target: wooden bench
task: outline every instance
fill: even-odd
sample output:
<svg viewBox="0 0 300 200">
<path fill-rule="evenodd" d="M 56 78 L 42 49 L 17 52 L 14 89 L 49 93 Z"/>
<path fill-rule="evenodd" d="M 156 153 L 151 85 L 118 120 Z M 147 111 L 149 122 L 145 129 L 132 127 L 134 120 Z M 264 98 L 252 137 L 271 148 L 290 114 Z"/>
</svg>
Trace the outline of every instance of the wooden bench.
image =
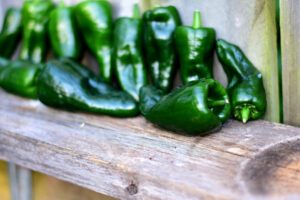
<svg viewBox="0 0 300 200">
<path fill-rule="evenodd" d="M 21 98 L 7 93 L 1 90 L 0 95 L 1 102 L 0 107 L 0 158 L 13 163 L 29 168 L 110 196 L 122 199 L 189 199 L 210 198 L 241 199 L 261 197 L 288 197 L 293 194 L 300 198 L 300 128 L 283 125 L 260 120 L 243 124 L 239 122 L 230 120 L 221 130 L 204 137 L 191 137 L 179 135 L 156 128 L 141 117 L 122 119 L 113 118 L 105 116 L 67 112 L 46 107 L 38 101 Z"/>
</svg>

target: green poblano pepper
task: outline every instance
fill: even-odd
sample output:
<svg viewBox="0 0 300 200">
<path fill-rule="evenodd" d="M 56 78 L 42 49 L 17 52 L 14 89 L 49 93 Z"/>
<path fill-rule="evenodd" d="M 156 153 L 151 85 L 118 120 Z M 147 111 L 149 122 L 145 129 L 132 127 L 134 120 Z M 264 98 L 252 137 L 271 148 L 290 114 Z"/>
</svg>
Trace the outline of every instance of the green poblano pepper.
<svg viewBox="0 0 300 200">
<path fill-rule="evenodd" d="M 184 84 L 189 83 L 187 82 L 198 80 L 202 78 L 213 78 L 213 59 L 215 43 L 216 37 L 215 30 L 211 28 L 205 28 L 201 27 L 201 16 L 199 11 L 195 11 L 194 16 L 193 27 L 185 26 L 180 26 L 176 28 L 175 34 L 176 48 L 179 56 L 181 77 Z"/>
<path fill-rule="evenodd" d="M 144 42 L 146 54 L 146 59 L 147 63 L 154 86 L 161 90 L 165 92 L 169 91 L 171 89 L 175 71 L 177 66 L 176 63 L 176 54 L 174 36 L 174 32 L 177 26 L 181 25 L 181 22 L 179 14 L 177 10 L 174 6 L 169 6 L 167 7 L 157 7 L 151 10 L 146 11 L 143 16 L 144 28 Z"/>
<path fill-rule="evenodd" d="M 52 48 L 55 55 L 60 58 L 62 57 L 66 57 L 71 59 L 78 60 L 82 57 L 83 52 L 82 43 L 79 32 L 76 22 L 74 12 L 74 7 L 66 7 L 61 0 L 59 7 L 52 11 L 50 15 L 49 24 L 49 36 Z"/>
<path fill-rule="evenodd" d="M 122 89 L 123 90 L 132 96 L 138 101 L 139 97 L 139 91 L 141 87 L 147 84 L 147 77 L 146 70 L 144 64 L 142 48 L 142 21 L 140 18 L 138 5 L 135 5 L 134 10 L 134 14 L 133 18 L 125 17 L 120 18 L 116 20 L 114 28 L 114 40 L 113 61 L 115 73 L 119 84 Z"/>
<path fill-rule="evenodd" d="M 111 6 L 109 2 L 104 0 L 88 0 L 80 3 L 76 5 L 75 9 L 75 13 L 78 24 L 85 41 L 87 45 L 90 50 L 95 56 L 97 60 L 99 67 L 99 77 L 109 84 L 112 80 L 112 65 L 111 61 L 112 41 L 112 31 L 113 25 L 112 10 Z"/>
<path fill-rule="evenodd" d="M 21 51 L 20 54 L 20 59 L 25 60 L 31 61 L 36 63 L 40 63 L 45 57 L 47 53 L 47 39 L 48 27 L 47 29 L 50 14 L 55 5 L 52 2 L 47 0 L 43 1 L 36 0 L 34 1 L 25 1 L 23 5 L 22 12 L 22 29 L 23 27 L 22 36 L 23 38 Z"/>
<path fill-rule="evenodd" d="M 42 68 L 42 64 L 36 64 L 29 61 L 25 61 L 17 60 L 18 61 L 13 61 L 9 62 L 6 66 L 0 69 L 0 86 L 7 91 L 24 97 L 35 99 L 37 98 L 37 78 Z"/>
<path fill-rule="evenodd" d="M 55 60 L 47 62 L 38 79 L 38 97 L 41 102 L 49 106 L 72 110 L 76 110 L 109 115 L 119 117 L 129 117 L 137 115 L 139 112 L 138 106 L 135 100 L 125 92 L 117 90 L 111 86 L 105 83 L 96 75 L 85 67 L 70 60 L 66 59 L 59 60 Z"/>
<path fill-rule="evenodd" d="M 11 58 L 11 57 L 16 49 L 21 37 L 21 11 L 16 8 L 12 7 L 7 10 L 5 16 L 2 29 L 0 35 L 0 56 L 6 58 Z"/>
<path fill-rule="evenodd" d="M 163 95 L 162 91 L 156 89 L 152 86 L 145 86 L 141 89 L 140 96 L 140 109 L 145 118 L 155 124 L 168 130 L 191 135 L 202 135 L 219 128 L 230 116 L 231 112 L 231 108 L 228 95 L 225 88 L 218 82 L 212 79 L 202 79 L 198 81 L 191 82 L 181 87 L 175 89 L 167 95 Z"/>
<path fill-rule="evenodd" d="M 238 46 L 234 45 L 223 40 L 219 39 L 217 42 L 217 54 L 219 59 L 228 78 L 228 84 L 227 89 L 231 100 L 232 106 L 232 112 L 235 118 L 244 122 L 245 123 L 250 119 L 257 119 L 264 115 L 266 108 L 267 101 L 266 100 L 266 95 L 263 83 L 262 75 L 249 60 Z"/>
</svg>

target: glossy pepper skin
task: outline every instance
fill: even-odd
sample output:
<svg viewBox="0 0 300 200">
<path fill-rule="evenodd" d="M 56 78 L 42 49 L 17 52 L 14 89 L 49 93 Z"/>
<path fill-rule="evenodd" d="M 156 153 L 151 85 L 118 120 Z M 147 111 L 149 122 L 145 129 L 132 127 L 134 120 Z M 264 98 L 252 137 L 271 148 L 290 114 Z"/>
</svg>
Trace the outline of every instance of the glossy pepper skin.
<svg viewBox="0 0 300 200">
<path fill-rule="evenodd" d="M 75 13 L 78 24 L 87 45 L 90 50 L 95 56 L 97 60 L 99 67 L 99 75 L 101 79 L 108 83 L 112 82 L 112 65 L 111 61 L 112 41 L 112 33 L 113 25 L 112 10 L 111 6 L 109 2 L 104 0 L 88 0 L 80 3 L 76 5 L 75 9 Z"/>
<path fill-rule="evenodd" d="M 142 48 L 142 21 L 139 17 L 139 9 L 137 5 L 135 5 L 134 10 L 134 18 L 124 17 L 120 18 L 116 20 L 114 28 L 114 37 L 113 60 L 114 68 L 117 79 L 119 84 L 122 89 L 133 97 L 138 101 L 139 97 L 139 91 L 141 87 L 147 84 L 147 78 L 146 69 L 144 65 L 143 55 Z"/>
<path fill-rule="evenodd" d="M 177 66 L 176 63 L 176 54 L 174 36 L 174 32 L 177 26 L 181 25 L 181 20 L 178 12 L 176 8 L 172 6 L 166 7 L 157 7 L 152 10 L 146 11 L 143 16 L 144 28 L 144 43 L 146 55 L 146 59 L 147 63 L 154 86 L 162 91 L 167 92 L 171 89 L 175 71 Z"/>
<path fill-rule="evenodd" d="M 124 92 L 118 90 L 101 81 L 99 77 L 83 66 L 67 59 L 62 59 L 60 60 L 56 60 L 50 61 L 45 64 L 45 67 L 41 73 L 38 80 L 38 97 L 41 102 L 49 106 L 72 110 L 76 110 L 109 115 L 119 117 L 129 117 L 137 115 L 139 111 L 136 101 L 129 95 Z"/>
<path fill-rule="evenodd" d="M 6 58 L 11 58 L 11 57 L 16 49 L 19 42 L 20 42 L 21 36 L 21 11 L 16 8 L 12 7 L 7 10 L 7 11 L 5 15 L 2 29 L 0 35 L 0 56 Z"/>
<path fill-rule="evenodd" d="M 191 135 L 203 135 L 220 127 L 230 116 L 231 108 L 228 95 L 225 88 L 218 82 L 212 79 L 202 79 L 198 81 L 191 82 L 181 87 L 175 89 L 167 95 L 163 95 L 162 91 L 156 89 L 152 86 L 145 86 L 141 89 L 140 96 L 140 109 L 145 118 L 155 124 L 168 130 Z"/>
<path fill-rule="evenodd" d="M 259 118 L 265 114 L 267 101 L 266 100 L 266 95 L 263 83 L 262 75 L 249 60 L 238 46 L 234 45 L 223 40 L 219 39 L 217 42 L 217 54 L 219 59 L 228 78 L 228 85 L 227 89 L 231 100 L 232 106 L 232 112 L 235 118 L 244 122 L 245 123 L 250 119 L 254 120 Z"/>
<path fill-rule="evenodd" d="M 1 57 L 0 58 L 0 74 L 2 69 L 3 70 L 7 65 L 8 65 L 10 61 L 8 59 Z"/>
<path fill-rule="evenodd" d="M 202 78 L 213 78 L 213 56 L 215 46 L 216 34 L 214 28 L 201 28 L 201 17 L 199 11 L 194 11 L 194 21 L 192 27 L 188 26 L 180 26 L 176 28 L 175 35 L 176 48 L 179 56 L 181 77 L 184 84 L 187 84 L 188 82 L 198 80 Z"/>
<path fill-rule="evenodd" d="M 66 7 L 61 0 L 59 7 L 52 11 L 50 15 L 49 24 L 49 36 L 52 48 L 54 53 L 58 58 L 65 57 L 76 60 L 79 60 L 82 56 L 83 51 L 81 39 L 79 34 L 79 30 L 76 23 L 73 7 Z"/>
<path fill-rule="evenodd" d="M 31 61 L 35 63 L 40 63 L 45 57 L 47 53 L 47 39 L 49 15 L 54 8 L 54 4 L 50 1 L 41 1 L 37 0 L 35 1 L 25 1 L 23 5 L 22 12 L 22 25 L 23 29 L 22 33 L 23 41 L 21 50 L 20 55 L 20 59 L 25 60 Z"/>
<path fill-rule="evenodd" d="M 23 61 L 17 60 L 19 61 L 13 61 L 8 63 L 4 68 L 0 69 L 0 86 L 7 91 L 24 97 L 35 99 L 37 98 L 37 78 L 42 68 L 42 64 L 37 64 L 27 61 Z"/>
</svg>

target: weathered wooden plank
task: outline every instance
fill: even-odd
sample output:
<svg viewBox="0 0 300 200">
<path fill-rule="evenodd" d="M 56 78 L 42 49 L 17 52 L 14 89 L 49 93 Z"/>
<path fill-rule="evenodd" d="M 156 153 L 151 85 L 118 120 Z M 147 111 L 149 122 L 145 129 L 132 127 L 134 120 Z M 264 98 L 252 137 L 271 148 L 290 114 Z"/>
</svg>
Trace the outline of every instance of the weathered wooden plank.
<svg viewBox="0 0 300 200">
<path fill-rule="evenodd" d="M 299 11 L 300 5 L 300 1 L 292 0 L 280 0 L 280 23 L 281 35 L 282 65 L 282 74 L 283 92 L 284 114 L 284 122 L 289 124 L 294 125 L 300 126 L 300 106 L 299 102 L 300 98 L 300 72 L 299 68 L 300 60 L 300 15 Z"/>
<path fill-rule="evenodd" d="M 190 137 L 179 135 L 156 128 L 141 117 L 126 119 L 120 119 L 104 116 L 67 112 L 49 108 L 34 100 L 28 100 L 8 94 L 1 90 L 0 97 L 2 101 L 0 107 L 0 158 L 87 188 L 114 197 L 124 199 L 188 199 L 211 198 L 227 199 L 285 197 L 292 194 L 300 196 L 299 189 L 287 186 L 300 184 L 300 174 L 299 170 L 300 154 L 299 144 L 300 138 L 300 129 L 284 125 L 263 121 L 250 122 L 245 125 L 236 121 L 229 121 L 219 132 L 203 137 Z M 257 189 L 256 185 L 262 185 Z M 276 192 L 278 187 L 280 192 Z"/>
</svg>

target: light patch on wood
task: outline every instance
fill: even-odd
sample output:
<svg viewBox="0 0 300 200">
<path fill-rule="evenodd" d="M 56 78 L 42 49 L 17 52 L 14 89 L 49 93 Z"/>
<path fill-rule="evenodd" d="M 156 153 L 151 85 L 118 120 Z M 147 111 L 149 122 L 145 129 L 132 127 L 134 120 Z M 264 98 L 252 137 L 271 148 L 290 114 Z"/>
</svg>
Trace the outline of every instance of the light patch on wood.
<svg viewBox="0 0 300 200">
<path fill-rule="evenodd" d="M 89 155 L 89 159 L 93 162 L 107 164 L 111 163 L 97 158 L 91 157 Z"/>
</svg>

